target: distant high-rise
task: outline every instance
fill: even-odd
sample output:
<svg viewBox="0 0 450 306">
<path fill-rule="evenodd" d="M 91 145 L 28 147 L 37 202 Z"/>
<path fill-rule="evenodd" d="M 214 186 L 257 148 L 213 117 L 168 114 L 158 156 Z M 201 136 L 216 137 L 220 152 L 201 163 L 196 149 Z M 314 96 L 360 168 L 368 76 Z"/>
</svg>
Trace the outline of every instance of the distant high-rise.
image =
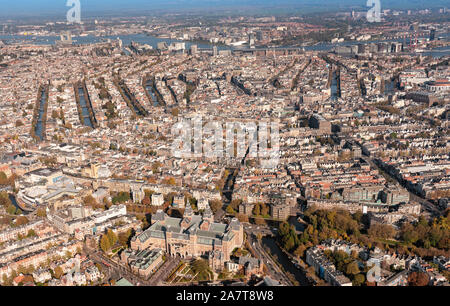
<svg viewBox="0 0 450 306">
<path fill-rule="evenodd" d="M 356 53 L 361 54 L 365 54 L 366 52 L 366 45 L 362 44 L 359 44 L 358 47 L 358 52 Z"/>
<path fill-rule="evenodd" d="M 434 41 L 435 40 L 435 36 L 436 30 L 435 29 L 431 29 L 430 34 L 430 41 Z"/>
<path fill-rule="evenodd" d="M 253 46 L 255 42 L 255 37 L 257 36 L 253 33 L 250 33 L 248 37 L 248 40 L 249 46 Z"/>
<path fill-rule="evenodd" d="M 213 46 L 213 55 L 215 58 L 218 54 L 218 51 L 217 46 Z"/>
<path fill-rule="evenodd" d="M 391 44 L 391 53 L 395 53 L 402 52 L 403 48 L 403 44 L 398 42 L 395 42 Z"/>
<path fill-rule="evenodd" d="M 190 49 L 191 55 L 196 55 L 198 52 L 198 46 L 196 45 L 191 45 Z"/>
<path fill-rule="evenodd" d="M 257 31 L 256 34 L 256 38 L 259 42 L 260 41 L 265 39 L 265 36 L 263 32 L 261 31 Z"/>
</svg>

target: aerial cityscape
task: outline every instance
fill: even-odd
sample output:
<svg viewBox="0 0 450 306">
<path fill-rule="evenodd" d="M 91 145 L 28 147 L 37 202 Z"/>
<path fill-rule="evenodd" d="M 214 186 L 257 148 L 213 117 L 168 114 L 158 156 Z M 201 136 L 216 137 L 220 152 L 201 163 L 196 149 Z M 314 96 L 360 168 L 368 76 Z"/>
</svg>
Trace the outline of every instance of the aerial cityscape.
<svg viewBox="0 0 450 306">
<path fill-rule="evenodd" d="M 0 14 L 0 286 L 155 286 L 176 287 L 209 286 L 254 288 L 312 286 L 450 286 L 450 58 L 450 8 L 447 1 L 434 1 L 330 0 L 320 5 L 311 0 L 253 1 L 111 1 L 108 8 L 102 1 L 71 0 L 44 2 L 41 7 L 28 0 L 18 0 Z M 262 300 L 271 297 L 251 290 L 245 300 Z"/>
</svg>

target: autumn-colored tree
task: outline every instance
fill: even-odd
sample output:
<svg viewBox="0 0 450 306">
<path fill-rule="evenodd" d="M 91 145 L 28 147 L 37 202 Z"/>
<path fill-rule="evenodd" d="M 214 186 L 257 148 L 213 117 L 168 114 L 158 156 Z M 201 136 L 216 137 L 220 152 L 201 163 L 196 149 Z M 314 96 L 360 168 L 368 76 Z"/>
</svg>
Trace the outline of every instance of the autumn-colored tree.
<svg viewBox="0 0 450 306">
<path fill-rule="evenodd" d="M 235 214 L 236 213 L 235 210 L 230 206 L 232 205 L 228 205 L 226 209 L 226 212 L 229 214 Z"/>
<path fill-rule="evenodd" d="M 144 189 L 145 198 L 146 197 L 151 198 L 151 197 L 155 192 L 152 190 L 148 189 Z"/>
<path fill-rule="evenodd" d="M 13 215 L 17 213 L 17 211 L 16 207 L 12 204 L 11 204 L 7 207 L 6 211 L 8 214 Z"/>
<path fill-rule="evenodd" d="M 175 178 L 172 177 L 168 179 L 166 183 L 169 185 L 173 185 L 172 186 L 176 185 L 176 183 Z"/>
<path fill-rule="evenodd" d="M 269 215 L 270 208 L 269 207 L 269 206 L 263 203 L 262 205 L 261 203 L 261 214 L 262 216 L 266 216 Z"/>
<path fill-rule="evenodd" d="M 7 192 L 0 192 L 0 205 L 4 207 L 7 207 L 11 205 L 12 203 Z M 2 175 L 3 174 L 5 178 L 7 176 L 2 172 L 0 172 L 0 178 Z M 1 177 L 0 180 L 2 179 Z"/>
<path fill-rule="evenodd" d="M 395 229 L 390 225 L 384 224 L 375 224 L 371 225 L 368 231 L 369 236 L 373 238 L 379 238 L 388 239 L 394 237 L 395 233 Z"/>
<path fill-rule="evenodd" d="M 266 221 L 262 218 L 255 218 L 254 221 L 256 225 L 266 225 Z"/>
<path fill-rule="evenodd" d="M 23 265 L 19 265 L 17 268 L 17 272 L 20 274 L 24 274 L 26 273 L 26 269 Z"/>
<path fill-rule="evenodd" d="M 110 229 L 109 228 L 106 234 L 107 237 L 109 242 L 110 247 L 113 247 L 116 243 L 118 240 L 118 238 L 116 234 Z"/>
<path fill-rule="evenodd" d="M 349 263 L 346 268 L 346 274 L 349 275 L 357 275 L 360 271 L 358 265 L 358 263 L 356 261 L 352 261 L 354 262 Z"/>
<path fill-rule="evenodd" d="M 55 109 L 53 110 L 52 111 L 52 119 L 56 119 L 59 118 L 59 114 L 57 110 Z"/>
<path fill-rule="evenodd" d="M 237 211 L 239 208 L 239 206 L 242 202 L 242 200 L 238 199 L 234 199 L 234 201 L 233 199 L 229 205 L 230 206 L 235 210 Z"/>
<path fill-rule="evenodd" d="M 353 285 L 356 286 L 360 286 L 365 283 L 365 278 L 364 274 L 359 274 L 355 275 L 355 276 L 353 280 Z"/>
<path fill-rule="evenodd" d="M 107 253 L 110 249 L 111 248 L 109 240 L 107 236 L 108 235 L 103 235 L 100 240 L 100 247 L 104 253 Z"/>
<path fill-rule="evenodd" d="M 218 200 L 214 200 L 210 201 L 210 207 L 212 212 L 215 213 L 222 208 L 223 204 L 222 205 L 222 201 Z"/>
<path fill-rule="evenodd" d="M 54 270 L 54 276 L 55 278 L 60 279 L 62 276 L 64 272 L 63 271 L 61 267 L 59 266 L 57 266 Z"/>
<path fill-rule="evenodd" d="M 259 203 L 255 204 L 255 205 L 253 209 L 253 213 L 256 217 L 257 216 L 261 215 L 261 207 Z"/>
<path fill-rule="evenodd" d="M 156 162 L 152 164 L 152 171 L 154 174 L 159 172 L 159 168 L 161 167 L 161 163 L 160 162 Z"/>
<path fill-rule="evenodd" d="M 5 274 L 2 274 L 2 285 L 5 286 L 9 286 L 9 282 L 7 274 L 3 273 Z"/>
<path fill-rule="evenodd" d="M 28 218 L 27 218 L 24 216 L 19 216 L 16 220 L 16 225 L 18 226 L 28 224 L 29 222 Z"/>
<path fill-rule="evenodd" d="M 172 116 L 177 117 L 179 114 L 179 109 L 177 108 L 173 108 L 171 111 Z"/>
<path fill-rule="evenodd" d="M 408 279 L 408 284 L 411 286 L 427 286 L 429 283 L 429 278 L 427 274 L 422 272 L 413 272 L 409 274 Z"/>
<path fill-rule="evenodd" d="M 87 196 L 83 198 L 83 203 L 87 206 L 89 206 L 95 208 L 98 204 L 95 198 L 91 195 L 87 195 Z"/>
<path fill-rule="evenodd" d="M 147 206 L 151 205 L 151 201 L 150 197 L 145 196 L 143 200 L 142 199 L 142 204 Z"/>
<path fill-rule="evenodd" d="M 42 208 L 38 208 L 36 212 L 36 215 L 39 217 L 46 217 L 46 211 Z"/>
<path fill-rule="evenodd" d="M 128 231 L 124 233 L 120 233 L 118 236 L 118 240 L 121 246 L 127 246 L 129 241 L 131 237 L 133 237 L 135 233 L 134 229 L 129 229 Z"/>
<path fill-rule="evenodd" d="M 174 198 L 177 194 L 175 192 L 171 192 L 169 193 L 164 195 L 164 202 L 169 205 L 171 205 L 173 202 Z"/>
<path fill-rule="evenodd" d="M 294 254 L 295 256 L 299 257 L 303 257 L 304 254 L 306 250 L 306 246 L 302 244 L 301 244 L 295 249 Z"/>
<path fill-rule="evenodd" d="M 236 216 L 240 222 L 249 222 L 249 217 L 247 215 L 243 214 L 237 214 Z"/>
</svg>

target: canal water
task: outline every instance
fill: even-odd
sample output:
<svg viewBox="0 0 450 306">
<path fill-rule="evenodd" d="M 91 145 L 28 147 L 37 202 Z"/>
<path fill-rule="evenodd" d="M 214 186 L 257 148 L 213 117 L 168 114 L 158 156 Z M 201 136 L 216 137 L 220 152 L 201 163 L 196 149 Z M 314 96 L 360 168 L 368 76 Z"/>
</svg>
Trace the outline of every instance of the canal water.
<svg viewBox="0 0 450 306">
<path fill-rule="evenodd" d="M 387 79 L 389 80 L 385 80 L 384 93 L 386 95 L 390 95 L 394 94 L 395 90 L 395 81 L 391 79 Z"/>
<path fill-rule="evenodd" d="M 430 56 L 434 58 L 438 58 L 443 56 L 447 56 L 450 55 L 450 49 L 447 45 L 447 47 L 441 47 L 435 48 L 430 51 L 428 51 L 421 53 L 424 56 Z"/>
<path fill-rule="evenodd" d="M 338 96 L 338 86 L 337 75 L 335 71 L 333 71 L 331 86 L 331 100 L 337 100 Z"/>
<path fill-rule="evenodd" d="M 127 90 L 126 90 L 124 86 L 122 86 L 119 84 L 121 86 L 122 90 L 130 102 L 136 114 L 140 116 L 145 116 L 145 113 L 142 112 L 140 108 L 135 104 L 138 103 L 139 103 L 135 97 Z"/>
<path fill-rule="evenodd" d="M 284 270 L 292 274 L 301 286 L 309 286 L 310 284 L 307 278 L 305 273 L 301 270 L 295 267 L 295 266 L 288 257 L 279 247 L 275 242 L 274 238 L 268 237 L 263 237 L 262 242 L 263 246 L 269 248 L 269 249 L 273 257 L 277 259 L 278 263 L 284 268 Z"/>
<path fill-rule="evenodd" d="M 10 199 L 12 203 L 16 208 L 21 210 L 23 215 L 27 215 L 30 213 L 27 211 L 25 211 L 18 205 L 15 195 L 11 194 L 9 194 L 9 199 Z"/>
<path fill-rule="evenodd" d="M 47 98 L 46 91 L 44 87 L 41 91 L 41 96 L 39 108 L 38 118 L 35 129 L 35 135 L 37 135 L 40 139 L 42 141 L 44 137 L 43 124 L 44 115 L 45 105 Z"/>
<path fill-rule="evenodd" d="M 154 107 L 160 106 L 159 105 L 158 101 L 153 91 L 153 82 L 150 78 L 146 83 L 145 88 L 152 100 L 153 104 Z"/>
<path fill-rule="evenodd" d="M 84 120 L 84 125 L 88 126 L 92 128 L 93 128 L 93 125 L 91 119 L 89 115 L 89 111 L 85 97 L 83 88 L 79 86 L 78 91 L 81 109 L 82 111 L 82 116 Z"/>
<path fill-rule="evenodd" d="M 306 226 L 304 223 L 301 223 L 299 222 L 297 217 L 295 216 L 291 216 L 290 218 L 289 216 L 288 223 L 294 226 L 297 232 L 303 232 L 305 230 Z"/>
</svg>

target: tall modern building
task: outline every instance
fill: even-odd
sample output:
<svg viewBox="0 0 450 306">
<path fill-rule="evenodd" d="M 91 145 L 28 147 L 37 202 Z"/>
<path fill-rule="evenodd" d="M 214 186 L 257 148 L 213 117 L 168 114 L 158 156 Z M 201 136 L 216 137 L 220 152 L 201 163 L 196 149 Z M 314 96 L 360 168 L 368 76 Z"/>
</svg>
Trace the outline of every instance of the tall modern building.
<svg viewBox="0 0 450 306">
<path fill-rule="evenodd" d="M 435 29 L 431 29 L 430 34 L 430 41 L 434 41 L 435 40 L 435 36 L 436 30 Z"/>
<path fill-rule="evenodd" d="M 402 52 L 403 46 L 403 44 L 398 42 L 395 42 L 391 44 L 391 53 L 397 53 Z"/>
<path fill-rule="evenodd" d="M 191 45 L 190 49 L 191 55 L 196 55 L 198 52 L 198 46 L 196 45 Z"/>
<path fill-rule="evenodd" d="M 364 44 L 359 44 L 358 47 L 358 54 L 365 54 L 366 52 L 366 45 Z"/>
</svg>

